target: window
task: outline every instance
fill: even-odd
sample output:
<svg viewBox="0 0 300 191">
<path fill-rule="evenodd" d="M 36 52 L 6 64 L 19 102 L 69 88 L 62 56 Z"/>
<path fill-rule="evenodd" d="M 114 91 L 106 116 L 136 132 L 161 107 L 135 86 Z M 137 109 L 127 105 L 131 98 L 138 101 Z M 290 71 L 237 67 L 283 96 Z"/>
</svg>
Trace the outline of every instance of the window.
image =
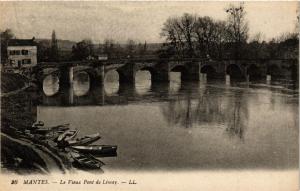
<svg viewBox="0 0 300 191">
<path fill-rule="evenodd" d="M 28 50 L 22 50 L 22 55 L 28 55 Z"/>
<path fill-rule="evenodd" d="M 21 51 L 20 53 L 20 50 L 16 50 L 15 53 L 15 55 L 20 55 Z"/>
<path fill-rule="evenodd" d="M 23 59 L 22 62 L 22 64 L 31 64 L 31 59 Z"/>
<path fill-rule="evenodd" d="M 10 50 L 12 51 L 9 51 L 10 56 L 11 55 L 15 55 L 15 51 L 14 50 Z"/>
</svg>

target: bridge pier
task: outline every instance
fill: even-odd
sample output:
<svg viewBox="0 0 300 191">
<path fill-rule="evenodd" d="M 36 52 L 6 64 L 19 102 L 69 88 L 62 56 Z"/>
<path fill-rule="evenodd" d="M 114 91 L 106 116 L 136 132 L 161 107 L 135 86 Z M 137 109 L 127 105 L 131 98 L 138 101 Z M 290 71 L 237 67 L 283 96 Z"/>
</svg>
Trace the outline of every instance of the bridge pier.
<svg viewBox="0 0 300 191">
<path fill-rule="evenodd" d="M 128 97 L 132 97 L 136 96 L 136 93 L 135 84 L 129 83 L 122 83 L 124 84 L 120 84 L 119 87 L 118 94 L 121 96 Z"/>
<path fill-rule="evenodd" d="M 184 81 L 200 81 L 201 77 L 201 63 L 189 63 L 187 67 L 188 68 L 187 73 L 182 73 L 182 75 L 181 80 Z"/>
<path fill-rule="evenodd" d="M 95 68 L 95 72 L 91 73 L 89 73 L 90 81 L 90 90 L 93 91 L 94 89 L 101 88 L 103 89 L 104 88 L 105 74 L 105 69 L 104 65 L 102 65 L 100 66 Z"/>
<path fill-rule="evenodd" d="M 152 83 L 168 83 L 170 80 L 170 72 L 167 70 L 160 70 L 158 71 L 152 72 L 151 75 L 151 79 Z"/>
<path fill-rule="evenodd" d="M 117 71 L 119 75 L 119 83 L 121 87 L 121 84 L 125 84 L 125 86 L 128 86 L 128 84 L 134 85 L 135 83 L 135 72 L 136 74 L 135 70 L 134 65 L 133 63 L 130 63 L 126 65 L 125 66 L 118 69 L 117 70 Z"/>
<path fill-rule="evenodd" d="M 269 84 L 267 85 L 271 84 L 271 76 L 272 75 L 268 74 L 266 76 L 266 84 Z"/>
<path fill-rule="evenodd" d="M 62 67 L 61 69 L 60 67 L 59 83 L 60 90 L 62 88 L 68 88 L 72 86 L 73 84 L 73 67 Z"/>
<path fill-rule="evenodd" d="M 225 75 L 225 83 L 226 85 L 230 85 L 230 75 L 226 74 Z"/>
<path fill-rule="evenodd" d="M 250 75 L 248 73 L 246 76 L 246 82 L 249 83 L 250 81 Z"/>
</svg>

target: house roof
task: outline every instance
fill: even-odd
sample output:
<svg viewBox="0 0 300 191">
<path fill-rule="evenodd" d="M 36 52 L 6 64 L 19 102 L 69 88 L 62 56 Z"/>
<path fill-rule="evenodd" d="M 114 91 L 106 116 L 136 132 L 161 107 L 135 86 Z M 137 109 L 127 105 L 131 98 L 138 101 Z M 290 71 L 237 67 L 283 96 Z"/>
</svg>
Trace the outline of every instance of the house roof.
<svg viewBox="0 0 300 191">
<path fill-rule="evenodd" d="M 34 38 L 32 39 L 10 39 L 8 43 L 8 46 L 35 46 L 37 45 L 35 41 L 34 42 Z"/>
</svg>

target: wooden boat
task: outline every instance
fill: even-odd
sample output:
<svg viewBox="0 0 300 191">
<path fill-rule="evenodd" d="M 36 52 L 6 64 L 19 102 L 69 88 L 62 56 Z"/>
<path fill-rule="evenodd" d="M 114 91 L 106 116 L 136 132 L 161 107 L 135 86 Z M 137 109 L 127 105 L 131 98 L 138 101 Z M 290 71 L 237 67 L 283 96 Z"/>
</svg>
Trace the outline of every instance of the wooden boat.
<svg viewBox="0 0 300 191">
<path fill-rule="evenodd" d="M 75 139 L 68 140 L 67 143 L 70 146 L 83 145 L 87 145 L 96 141 L 100 139 L 101 138 L 99 134 L 100 133 L 94 133 L 96 134 L 86 135 L 86 136 Z"/>
<path fill-rule="evenodd" d="M 36 128 L 38 129 L 34 129 L 30 130 L 30 133 L 35 134 L 45 135 L 51 132 L 53 130 L 51 130 L 47 128 Z"/>
<path fill-rule="evenodd" d="M 34 134 L 38 134 L 45 135 L 52 132 L 57 131 L 59 132 L 69 130 L 69 124 L 64 124 L 56 126 L 46 128 L 46 126 L 45 128 L 43 122 L 39 121 L 34 124 L 32 128 L 29 128 L 30 132 Z"/>
<path fill-rule="evenodd" d="M 45 136 L 46 138 L 54 141 L 57 142 L 57 138 L 66 131 L 64 130 L 58 130 L 56 131 L 52 131 L 46 134 Z"/>
<path fill-rule="evenodd" d="M 94 169 L 98 169 L 105 164 L 103 162 L 97 159 L 91 155 L 89 154 L 82 154 L 77 151 L 73 150 L 71 150 L 70 153 L 71 158 L 75 161 L 73 163 L 76 167 L 83 168 Z"/>
<path fill-rule="evenodd" d="M 63 125 L 59 125 L 50 127 L 51 130 L 56 131 L 60 131 L 65 130 L 63 131 L 69 130 L 69 125 L 71 124 L 61 124 Z"/>
<path fill-rule="evenodd" d="M 76 130 L 68 130 L 66 131 L 60 135 L 58 136 L 57 140 L 58 142 L 71 140 L 72 139 L 77 135 L 78 131 Z"/>
<path fill-rule="evenodd" d="M 90 145 L 86 146 L 72 146 L 70 147 L 76 150 L 81 152 L 82 153 L 88 153 L 93 154 L 99 156 L 105 156 L 107 157 L 112 156 L 116 156 L 117 146 L 115 145 Z"/>
<path fill-rule="evenodd" d="M 44 126 L 44 122 L 40 121 L 38 121 L 34 123 L 33 124 L 31 127 L 27 127 L 27 129 L 37 129 Z"/>
</svg>

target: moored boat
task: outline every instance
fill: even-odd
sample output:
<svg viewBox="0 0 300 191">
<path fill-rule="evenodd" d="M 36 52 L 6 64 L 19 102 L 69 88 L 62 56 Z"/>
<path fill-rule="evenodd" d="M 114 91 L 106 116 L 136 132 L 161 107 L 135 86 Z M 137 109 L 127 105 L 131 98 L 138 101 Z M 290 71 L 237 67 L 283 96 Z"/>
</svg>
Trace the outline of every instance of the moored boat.
<svg viewBox="0 0 300 191">
<path fill-rule="evenodd" d="M 88 153 L 93 154 L 99 156 L 104 156 L 108 157 L 110 156 L 112 157 L 117 155 L 117 146 L 115 145 L 89 145 L 85 146 L 72 146 L 70 147 L 76 150 L 81 152 L 82 153 Z"/>
<path fill-rule="evenodd" d="M 30 128 L 29 126 L 28 129 L 37 129 L 44 126 L 44 122 L 42 121 L 38 121 L 34 123 L 33 124 Z"/>
<path fill-rule="evenodd" d="M 62 131 L 65 130 L 63 131 L 69 130 L 69 125 L 71 124 L 61 124 L 63 125 L 59 125 L 50 127 L 51 130 L 56 131 Z"/>
<path fill-rule="evenodd" d="M 100 139 L 101 138 L 99 134 L 100 133 L 94 133 L 96 134 L 87 135 L 79 138 L 73 139 L 66 141 L 69 146 L 83 145 L 87 145 L 96 141 Z"/>
<path fill-rule="evenodd" d="M 104 164 L 103 162 L 97 159 L 91 155 L 89 154 L 82 154 L 77 151 L 73 150 L 74 151 L 70 151 L 70 155 L 74 161 L 73 164 L 78 167 L 80 168 L 97 169 L 101 168 Z"/>
<path fill-rule="evenodd" d="M 60 135 L 58 136 L 57 140 L 58 142 L 71 140 L 72 139 L 77 135 L 78 131 L 76 130 L 68 130 L 66 131 Z"/>
<path fill-rule="evenodd" d="M 30 131 L 31 133 L 38 134 L 43 134 L 43 135 L 48 133 L 52 131 L 53 130 L 51 130 L 47 128 L 38 128 L 40 129 L 35 129 Z"/>
</svg>

